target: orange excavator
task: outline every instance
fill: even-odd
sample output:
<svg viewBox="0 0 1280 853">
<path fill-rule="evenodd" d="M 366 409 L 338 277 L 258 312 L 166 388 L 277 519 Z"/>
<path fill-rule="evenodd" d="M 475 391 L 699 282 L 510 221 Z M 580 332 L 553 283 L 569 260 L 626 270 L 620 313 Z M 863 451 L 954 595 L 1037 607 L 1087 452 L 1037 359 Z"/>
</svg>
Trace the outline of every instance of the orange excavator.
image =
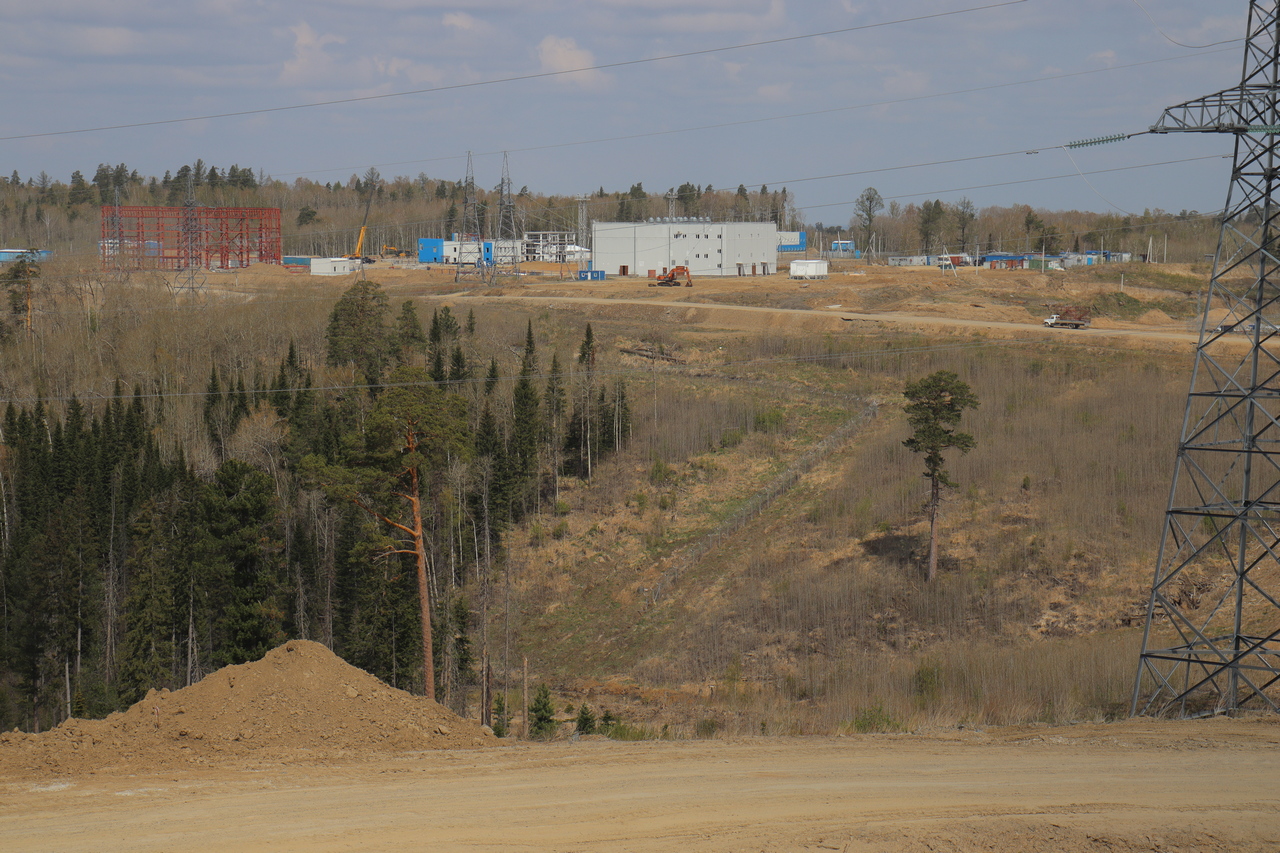
<svg viewBox="0 0 1280 853">
<path fill-rule="evenodd" d="M 693 283 L 691 274 L 687 266 L 675 266 L 667 272 L 653 280 L 649 281 L 649 286 L 672 287 L 680 287 L 683 280 L 683 286 L 688 287 L 692 287 Z"/>
</svg>

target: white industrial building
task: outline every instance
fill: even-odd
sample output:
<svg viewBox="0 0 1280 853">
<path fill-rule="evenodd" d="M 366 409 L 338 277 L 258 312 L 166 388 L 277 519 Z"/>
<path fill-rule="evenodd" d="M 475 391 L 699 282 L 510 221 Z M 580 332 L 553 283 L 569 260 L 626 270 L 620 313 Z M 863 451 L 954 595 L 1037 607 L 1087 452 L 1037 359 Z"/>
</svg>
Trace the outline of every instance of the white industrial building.
<svg viewBox="0 0 1280 853">
<path fill-rule="evenodd" d="M 776 270 L 778 249 L 778 231 L 775 223 L 736 222 L 727 223 L 698 219 L 675 219 L 639 223 L 627 222 L 595 222 L 592 227 L 592 269 L 612 275 L 634 275 L 642 277 L 660 275 L 677 266 L 687 266 L 693 276 L 735 276 L 768 275 Z"/>
</svg>

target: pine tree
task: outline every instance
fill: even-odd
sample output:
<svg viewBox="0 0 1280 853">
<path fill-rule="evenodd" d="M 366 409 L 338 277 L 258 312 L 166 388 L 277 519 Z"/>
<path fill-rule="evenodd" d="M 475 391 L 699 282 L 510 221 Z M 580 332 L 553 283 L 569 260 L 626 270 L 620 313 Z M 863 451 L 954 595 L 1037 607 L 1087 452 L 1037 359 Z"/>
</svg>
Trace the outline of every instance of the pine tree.
<svg viewBox="0 0 1280 853">
<path fill-rule="evenodd" d="M 924 475 L 931 483 L 929 507 L 930 523 L 930 545 L 926 578 L 931 581 L 935 578 L 937 569 L 937 523 L 941 497 L 941 486 L 955 487 L 944 468 L 943 451 L 954 448 L 966 453 L 974 446 L 975 440 L 972 435 L 955 431 L 965 409 L 978 407 L 978 400 L 966 382 L 961 381 L 954 372 L 942 370 L 906 385 L 904 395 L 909 403 L 904 407 L 914 433 L 902 443 L 911 451 L 924 454 L 926 469 Z"/>
</svg>

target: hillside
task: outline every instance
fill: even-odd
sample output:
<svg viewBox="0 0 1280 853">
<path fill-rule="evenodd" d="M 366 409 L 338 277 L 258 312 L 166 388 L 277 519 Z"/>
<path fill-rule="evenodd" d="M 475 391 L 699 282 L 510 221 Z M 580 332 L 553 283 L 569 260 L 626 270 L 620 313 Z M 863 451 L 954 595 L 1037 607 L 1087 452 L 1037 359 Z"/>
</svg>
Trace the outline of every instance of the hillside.
<svg viewBox="0 0 1280 853">
<path fill-rule="evenodd" d="M 478 674 L 486 653 L 512 708 L 524 657 L 534 681 L 552 684 L 558 705 L 589 703 L 649 730 L 834 731 L 956 722 L 1096 718 L 1121 713 L 1136 657 L 1132 617 L 1149 581 L 1189 367 L 1195 269 L 1127 267 L 1123 295 L 1105 275 L 841 268 L 829 280 L 801 283 L 777 276 L 654 290 L 641 281 L 570 282 L 553 269 L 479 290 L 459 290 L 448 271 L 382 267 L 369 273 L 392 307 L 407 301 L 422 318 L 444 311 L 477 327 L 453 339 L 471 377 L 458 385 L 469 432 L 484 433 L 483 410 L 494 414 L 504 454 L 518 453 L 520 383 L 545 396 L 553 355 L 564 372 L 564 429 L 590 409 L 592 453 L 574 457 L 559 438 L 529 456 L 529 491 L 512 492 L 504 533 L 486 548 L 485 531 L 501 526 L 480 503 L 511 466 L 485 466 L 482 451 L 430 476 L 439 699 L 474 717 Z M 379 413 L 352 366 L 326 364 L 326 318 L 353 281 L 307 279 L 258 268 L 215 278 L 200 297 L 173 296 L 154 278 L 103 289 L 78 302 L 51 292 L 31 342 L 19 340 L 3 384 L 23 407 L 42 397 L 57 415 L 74 393 L 88 402 L 122 379 L 121 399 L 157 444 L 137 458 L 181 456 L 196 480 L 217 487 L 188 500 L 182 474 L 158 472 L 141 482 L 169 497 L 149 511 L 167 519 L 194 510 L 238 522 L 228 476 L 243 478 L 266 510 L 255 523 L 263 538 L 251 548 L 216 533 L 205 568 L 164 567 L 164 586 L 193 572 L 212 598 L 165 592 L 197 617 L 195 633 L 169 612 L 180 642 L 149 668 L 112 670 L 110 660 L 127 659 L 131 613 L 147 599 L 130 575 L 91 575 L 88 659 L 83 668 L 63 640 L 42 641 L 37 725 L 51 725 L 76 697 L 63 695 L 64 659 L 83 671 L 86 708 L 112 709 L 120 682 L 177 687 L 212 656 L 232 654 L 234 636 L 317 639 L 394 686 L 421 690 L 421 665 L 414 656 L 413 571 L 379 556 L 389 542 L 314 466 L 359 463 L 345 435 Z M 943 576 L 933 585 L 919 579 L 924 494 L 920 463 L 903 448 L 902 384 L 943 367 L 960 373 L 982 401 L 964 424 L 978 446 L 949 466 L 960 485 L 943 512 Z M 130 566 L 142 553 L 141 502 L 122 526 L 83 541 Z M 1039 327 L 1047 306 L 1093 304 L 1098 328 L 1076 333 Z M 226 564 L 265 581 L 237 610 L 217 607 Z M 17 697 L 32 689 L 15 666 L 7 680 L 13 724 L 33 724 Z M 11 562 L 9 572 L 40 593 L 36 563 Z M 577 359 L 588 323 L 594 332 L 594 367 L 584 372 Z M 298 419 L 304 390 L 330 427 Z M 63 501 L 98 500 L 94 473 L 80 499 L 70 479 Z M 210 396 L 210 367 L 226 386 L 232 397 Z M 130 384 L 158 390 L 155 397 L 128 395 Z M 432 371 L 430 349 L 411 358 Z M 488 362 L 498 382 L 479 381 Z M 292 391 L 280 401 L 277 374 Z"/>
</svg>

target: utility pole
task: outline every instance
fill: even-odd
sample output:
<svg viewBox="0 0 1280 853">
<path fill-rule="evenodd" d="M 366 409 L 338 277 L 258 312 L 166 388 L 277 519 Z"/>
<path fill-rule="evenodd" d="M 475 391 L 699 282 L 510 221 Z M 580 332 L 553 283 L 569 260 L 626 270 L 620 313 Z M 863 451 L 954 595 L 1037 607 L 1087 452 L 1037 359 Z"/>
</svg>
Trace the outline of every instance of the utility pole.
<svg viewBox="0 0 1280 853">
<path fill-rule="evenodd" d="M 1280 232 L 1275 221 L 1280 210 L 1280 141 L 1280 0 L 1251 0 L 1243 72 L 1240 85 L 1169 108 L 1150 132 L 1159 134 L 1187 132 L 1230 134 L 1234 139 L 1234 160 L 1212 274 L 1208 285 L 1159 554 L 1147 608 L 1142 647 L 1132 695 L 1131 714 L 1189 717 L 1254 710 L 1280 712 L 1280 597 L 1275 571 L 1280 562 L 1280 367 Z M 1233 330 L 1246 330 L 1245 347 Z"/>
</svg>

